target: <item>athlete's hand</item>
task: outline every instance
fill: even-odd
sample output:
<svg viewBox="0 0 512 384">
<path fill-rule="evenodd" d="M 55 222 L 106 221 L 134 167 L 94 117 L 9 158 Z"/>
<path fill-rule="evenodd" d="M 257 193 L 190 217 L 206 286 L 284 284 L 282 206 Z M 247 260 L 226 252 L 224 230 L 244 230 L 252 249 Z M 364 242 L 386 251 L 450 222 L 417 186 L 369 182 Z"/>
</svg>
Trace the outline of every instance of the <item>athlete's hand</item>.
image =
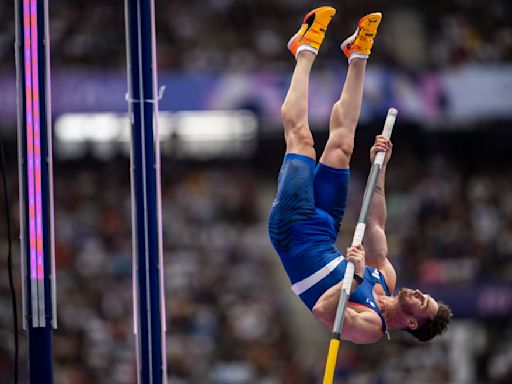
<svg viewBox="0 0 512 384">
<path fill-rule="evenodd" d="M 393 145 L 390 140 L 386 138 L 382 135 L 377 135 L 375 141 L 374 145 L 370 148 L 370 160 L 371 164 L 373 164 L 375 157 L 378 152 L 387 152 L 384 159 L 383 166 L 386 166 L 391 156 L 392 152 Z"/>
<path fill-rule="evenodd" d="M 365 253 L 364 248 L 362 244 L 360 245 L 348 247 L 346 257 L 347 261 L 352 262 L 355 268 L 355 274 L 362 276 L 364 275 L 365 265 Z"/>
</svg>

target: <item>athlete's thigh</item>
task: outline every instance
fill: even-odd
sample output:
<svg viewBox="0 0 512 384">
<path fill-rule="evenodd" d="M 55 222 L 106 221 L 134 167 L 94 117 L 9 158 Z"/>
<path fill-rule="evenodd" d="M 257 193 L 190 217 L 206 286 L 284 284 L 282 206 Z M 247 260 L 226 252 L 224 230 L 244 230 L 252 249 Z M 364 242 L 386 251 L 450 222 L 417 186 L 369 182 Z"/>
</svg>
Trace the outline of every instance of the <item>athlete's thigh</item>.
<svg viewBox="0 0 512 384">
<path fill-rule="evenodd" d="M 336 232 L 339 231 L 339 227 L 343 219 L 348 199 L 348 189 L 350 174 L 350 170 L 333 168 L 319 162 L 315 170 L 314 177 L 314 192 L 315 206 L 327 212 L 334 219 L 336 227 Z"/>
<path fill-rule="evenodd" d="M 307 239 L 299 239 L 296 233 L 299 226 L 305 223 L 309 223 L 315 216 L 316 212 L 314 202 L 313 181 L 315 165 L 314 160 L 306 156 L 295 154 L 286 154 L 279 175 L 277 193 L 270 212 L 269 221 L 269 234 L 274 245 L 278 251 L 289 251 L 290 247 L 299 241 L 307 241 Z"/>
</svg>

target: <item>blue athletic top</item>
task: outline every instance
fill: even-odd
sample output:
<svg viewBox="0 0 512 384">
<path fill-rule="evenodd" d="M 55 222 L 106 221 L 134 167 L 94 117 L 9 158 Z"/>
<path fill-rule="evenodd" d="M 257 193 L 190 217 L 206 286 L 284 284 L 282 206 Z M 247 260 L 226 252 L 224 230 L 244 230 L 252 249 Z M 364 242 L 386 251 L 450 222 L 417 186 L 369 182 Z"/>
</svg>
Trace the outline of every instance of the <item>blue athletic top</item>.
<svg viewBox="0 0 512 384">
<path fill-rule="evenodd" d="M 382 321 L 382 331 L 386 332 L 386 326 L 384 318 L 380 309 L 373 295 L 373 288 L 376 283 L 380 284 L 383 288 L 387 296 L 391 295 L 383 275 L 378 269 L 366 266 L 364 274 L 364 281 L 349 297 L 348 302 L 363 305 L 372 309 L 378 314 Z"/>
</svg>

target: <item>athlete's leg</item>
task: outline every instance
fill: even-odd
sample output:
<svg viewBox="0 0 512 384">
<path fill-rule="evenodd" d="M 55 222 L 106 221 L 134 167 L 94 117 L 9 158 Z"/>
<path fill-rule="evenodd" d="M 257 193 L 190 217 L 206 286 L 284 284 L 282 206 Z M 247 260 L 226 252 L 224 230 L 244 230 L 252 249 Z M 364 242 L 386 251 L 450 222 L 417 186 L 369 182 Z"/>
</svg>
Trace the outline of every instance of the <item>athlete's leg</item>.
<svg viewBox="0 0 512 384">
<path fill-rule="evenodd" d="M 335 13 L 335 9 L 331 7 L 320 7 L 309 12 L 305 17 L 300 30 L 289 40 L 288 47 L 297 61 L 288 92 L 282 107 L 282 118 L 286 143 L 286 152 L 303 155 L 316 160 L 314 144 L 308 121 L 308 101 L 309 77 L 313 63 L 325 36 L 326 29 Z"/>
<path fill-rule="evenodd" d="M 305 50 L 298 53 L 297 57 L 297 61 L 288 92 L 281 109 L 287 153 L 294 153 L 304 155 L 313 159 L 316 159 L 312 134 L 309 128 L 308 117 L 308 101 L 309 79 L 312 65 L 316 57 L 314 53 Z"/>
<path fill-rule="evenodd" d="M 373 13 L 362 18 L 355 33 L 342 43 L 342 48 L 349 61 L 349 66 L 345 83 L 340 98 L 335 104 L 332 110 L 329 131 L 329 138 L 319 163 L 315 171 L 314 182 L 315 205 L 329 213 L 334 220 L 337 234 L 344 215 L 348 196 L 349 166 L 354 144 L 355 129 L 359 118 L 362 101 L 366 64 L 382 15 L 378 13 Z"/>
<path fill-rule="evenodd" d="M 359 118 L 362 100 L 366 65 L 377 29 L 382 17 L 381 13 L 373 13 L 362 18 L 355 33 L 342 44 L 342 48 L 349 61 L 349 66 L 345 83 L 340 98 L 333 107 L 330 120 L 329 138 L 320 160 L 321 163 L 333 168 L 342 169 L 349 168 L 350 159 L 353 151 L 355 130 Z"/>
<path fill-rule="evenodd" d="M 330 167 L 338 169 L 348 169 L 351 156 L 353 151 L 355 131 L 360 114 L 363 92 L 366 65 L 367 59 L 358 58 L 351 61 L 348 70 L 346 79 L 340 99 L 334 105 L 331 113 L 329 129 L 329 137 L 324 151 L 320 159 L 321 163 Z"/>
<path fill-rule="evenodd" d="M 297 263 L 296 252 L 305 247 L 311 238 L 309 233 L 316 216 L 313 187 L 315 164 L 315 151 L 313 145 L 313 138 L 308 126 L 308 99 L 309 77 L 312 65 L 315 59 L 315 54 L 310 51 L 304 50 L 296 54 L 297 61 L 288 93 L 282 107 L 282 116 L 286 145 L 286 153 L 279 173 L 277 193 L 270 213 L 268 226 L 270 239 L 275 249 L 279 255 L 292 283 L 299 281 L 313 273 L 316 266 L 312 263 Z"/>
<path fill-rule="evenodd" d="M 316 211 L 314 203 L 313 180 L 315 165 L 315 153 L 312 135 L 309 129 L 308 118 L 308 99 L 309 77 L 314 60 L 324 38 L 326 29 L 335 12 L 333 7 L 320 7 L 307 14 L 302 25 L 299 30 L 289 41 L 288 48 L 297 61 L 288 93 L 282 107 L 282 116 L 286 145 L 286 154 L 279 175 L 277 192 L 269 218 L 269 232 L 272 243 L 279 254 L 293 282 L 302 279 L 304 273 L 309 275 L 310 271 L 295 270 L 289 266 L 293 253 L 310 240 L 310 234 L 313 222 L 316 218 Z"/>
</svg>

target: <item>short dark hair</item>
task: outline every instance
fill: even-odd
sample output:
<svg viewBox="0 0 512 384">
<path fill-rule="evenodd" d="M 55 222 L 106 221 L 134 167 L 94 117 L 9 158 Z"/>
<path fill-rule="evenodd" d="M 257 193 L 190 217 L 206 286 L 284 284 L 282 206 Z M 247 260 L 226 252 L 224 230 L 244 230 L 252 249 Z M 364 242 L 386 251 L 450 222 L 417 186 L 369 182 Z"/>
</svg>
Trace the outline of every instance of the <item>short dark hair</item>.
<svg viewBox="0 0 512 384">
<path fill-rule="evenodd" d="M 436 315 L 433 319 L 429 319 L 424 323 L 420 326 L 413 330 L 411 329 L 404 329 L 411 334 L 419 340 L 425 342 L 430 340 L 446 331 L 449 323 L 453 314 L 449 307 L 445 304 L 438 301 L 439 307 L 438 311 Z"/>
</svg>

